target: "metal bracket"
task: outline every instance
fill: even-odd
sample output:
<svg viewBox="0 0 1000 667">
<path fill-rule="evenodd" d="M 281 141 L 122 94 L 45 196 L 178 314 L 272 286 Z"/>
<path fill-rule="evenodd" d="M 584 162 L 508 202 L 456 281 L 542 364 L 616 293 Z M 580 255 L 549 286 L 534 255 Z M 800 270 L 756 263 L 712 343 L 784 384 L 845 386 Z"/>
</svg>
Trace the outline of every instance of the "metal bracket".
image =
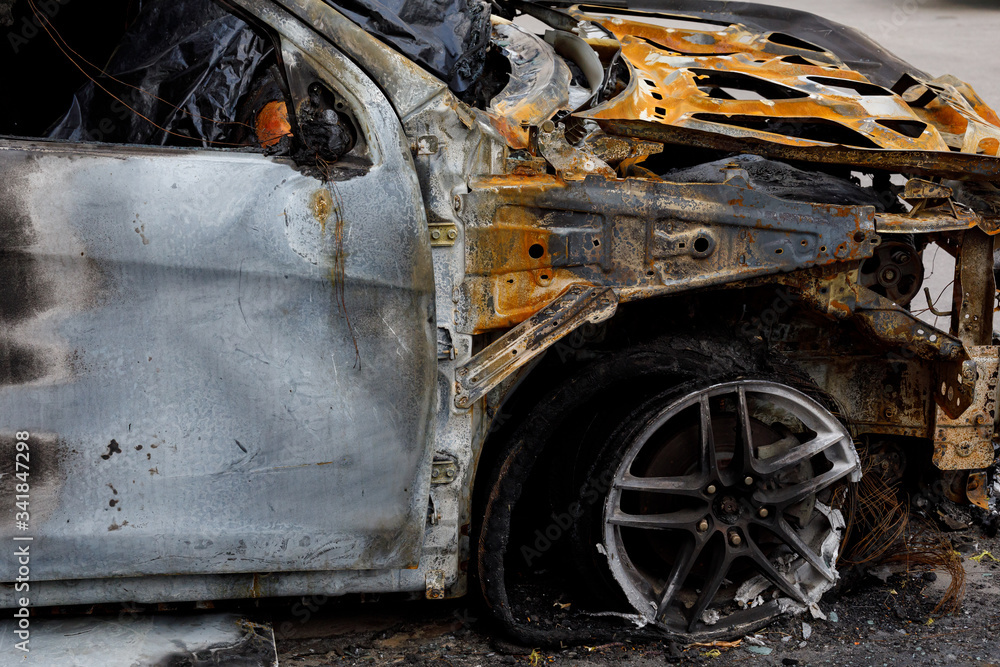
<svg viewBox="0 0 1000 667">
<path fill-rule="evenodd" d="M 428 223 L 431 247 L 447 247 L 454 246 L 458 237 L 458 229 L 456 224 L 452 223 Z"/>
<path fill-rule="evenodd" d="M 975 390 L 972 403 L 962 415 L 954 419 L 950 418 L 939 404 L 936 415 L 933 462 L 940 470 L 976 470 L 988 468 L 994 462 L 994 451 L 992 439 L 997 406 L 997 388 L 1000 371 L 1000 349 L 993 346 L 981 346 L 969 349 L 975 364 L 968 367 Z"/>
<path fill-rule="evenodd" d="M 437 569 L 428 571 L 425 578 L 426 594 L 427 599 L 437 600 L 445 598 L 445 571 Z"/>
<path fill-rule="evenodd" d="M 560 340 L 586 323 L 598 324 L 611 318 L 617 310 L 619 298 L 612 288 L 577 285 L 572 286 L 545 308 L 504 335 L 456 370 L 457 394 L 454 402 L 458 408 L 468 408 L 517 369 L 523 366 Z"/>
<path fill-rule="evenodd" d="M 458 476 L 458 469 L 456 463 L 450 460 L 439 460 L 432 463 L 431 480 L 433 484 L 448 484 L 456 480 Z"/>
<path fill-rule="evenodd" d="M 597 174 L 613 180 L 616 176 L 615 171 L 603 161 L 576 148 L 569 144 L 565 137 L 565 130 L 561 127 L 556 127 L 552 120 L 542 122 L 537 137 L 538 150 L 555 169 L 558 175 L 567 180 L 583 180 L 588 174 Z"/>
<path fill-rule="evenodd" d="M 902 359 L 918 357 L 935 363 L 935 400 L 947 418 L 959 418 L 973 404 L 976 387 L 975 375 L 976 363 L 971 360 L 962 341 L 917 319 L 908 311 L 889 300 L 859 285 L 853 285 L 851 289 L 853 300 L 853 316 L 864 331 L 885 343 L 897 346 L 899 351 L 894 353 Z"/>
</svg>

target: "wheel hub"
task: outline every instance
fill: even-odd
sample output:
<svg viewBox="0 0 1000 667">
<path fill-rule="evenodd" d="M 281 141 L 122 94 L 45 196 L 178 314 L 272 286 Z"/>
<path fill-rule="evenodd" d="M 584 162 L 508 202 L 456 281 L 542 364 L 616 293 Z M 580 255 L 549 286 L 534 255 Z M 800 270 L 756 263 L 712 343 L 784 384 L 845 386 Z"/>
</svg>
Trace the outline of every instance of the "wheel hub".
<svg viewBox="0 0 1000 667">
<path fill-rule="evenodd" d="M 874 255 L 862 264 L 859 278 L 862 285 L 903 306 L 908 305 L 918 293 L 924 277 L 922 259 L 914 247 L 908 244 L 896 241 L 880 244 L 875 250 Z"/>
<path fill-rule="evenodd" d="M 714 517 L 721 522 L 730 525 L 735 525 L 740 519 L 743 513 L 743 504 L 734 495 L 725 495 L 713 504 Z"/>
</svg>

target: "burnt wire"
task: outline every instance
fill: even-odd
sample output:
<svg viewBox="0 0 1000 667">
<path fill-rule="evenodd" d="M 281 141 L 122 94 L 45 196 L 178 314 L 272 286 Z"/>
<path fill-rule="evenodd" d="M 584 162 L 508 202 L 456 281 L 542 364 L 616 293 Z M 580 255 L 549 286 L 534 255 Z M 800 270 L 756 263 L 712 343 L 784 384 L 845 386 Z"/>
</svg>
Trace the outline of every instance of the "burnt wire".
<svg viewBox="0 0 1000 667">
<path fill-rule="evenodd" d="M 874 564 L 886 556 L 905 533 L 909 521 L 908 502 L 903 497 L 899 483 L 890 484 L 879 471 L 876 458 L 869 455 L 866 447 L 859 447 L 862 462 L 863 476 L 857 484 L 851 486 L 846 501 L 847 526 L 842 543 L 840 562 L 852 565 Z"/>
<path fill-rule="evenodd" d="M 950 540 L 929 522 L 923 521 L 909 527 L 895 549 L 882 560 L 882 564 L 895 564 L 903 566 L 907 574 L 929 572 L 940 570 L 948 573 L 951 578 L 949 586 L 933 610 L 933 614 L 952 614 L 959 610 L 965 590 L 965 571 L 961 556 L 954 549 Z"/>
<path fill-rule="evenodd" d="M 346 259 L 344 249 L 344 223 L 342 214 L 343 208 L 343 202 L 339 191 L 331 181 L 330 189 L 335 199 L 333 212 L 336 217 L 334 237 L 335 245 L 334 262 L 331 271 L 331 275 L 334 286 L 338 309 L 343 312 L 354 347 L 356 356 L 354 368 L 361 369 L 361 356 L 356 336 L 351 322 L 346 303 Z M 324 172 L 325 180 L 330 181 L 330 172 L 332 168 L 328 163 L 317 155 L 317 163 Z"/>
<path fill-rule="evenodd" d="M 878 460 L 863 446 L 859 446 L 864 475 L 859 483 L 850 488 L 845 506 L 847 525 L 842 543 L 840 563 L 857 566 L 892 565 L 902 566 L 907 574 L 930 572 L 938 570 L 948 573 L 951 578 L 948 588 L 933 610 L 933 614 L 949 614 L 958 611 L 965 589 L 965 572 L 961 557 L 955 552 L 949 539 L 941 534 L 937 528 L 926 522 L 910 522 L 909 499 L 902 491 L 901 482 L 890 483 L 883 474 Z"/>
</svg>

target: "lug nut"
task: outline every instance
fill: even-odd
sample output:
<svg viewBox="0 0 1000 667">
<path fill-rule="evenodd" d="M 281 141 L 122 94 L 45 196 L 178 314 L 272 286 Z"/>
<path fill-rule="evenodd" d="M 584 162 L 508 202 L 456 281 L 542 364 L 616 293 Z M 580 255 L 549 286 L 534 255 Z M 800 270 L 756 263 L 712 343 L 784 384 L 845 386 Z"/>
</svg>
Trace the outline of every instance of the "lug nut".
<svg viewBox="0 0 1000 667">
<path fill-rule="evenodd" d="M 739 546 L 742 542 L 740 535 L 734 531 L 729 534 L 729 541 L 732 546 Z"/>
<path fill-rule="evenodd" d="M 761 508 L 758 513 L 759 517 L 763 519 L 768 517 L 769 515 L 769 511 L 765 508 Z"/>
<path fill-rule="evenodd" d="M 716 493 L 717 489 L 715 485 L 713 484 L 714 485 L 709 485 L 706 490 L 706 492 L 710 495 Z"/>
<path fill-rule="evenodd" d="M 748 476 L 749 477 L 746 477 L 744 481 L 747 486 L 751 486 L 754 482 L 753 478 Z"/>
<path fill-rule="evenodd" d="M 706 532 L 709 527 L 709 523 L 706 519 L 702 519 L 697 525 L 697 530 L 702 533 Z"/>
</svg>

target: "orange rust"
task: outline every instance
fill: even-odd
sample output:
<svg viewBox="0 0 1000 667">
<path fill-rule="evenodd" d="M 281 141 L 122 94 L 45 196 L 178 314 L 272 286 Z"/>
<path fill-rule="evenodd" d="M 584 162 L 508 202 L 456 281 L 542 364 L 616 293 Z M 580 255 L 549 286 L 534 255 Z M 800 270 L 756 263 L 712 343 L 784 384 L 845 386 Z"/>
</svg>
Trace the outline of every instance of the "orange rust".
<svg viewBox="0 0 1000 667">
<path fill-rule="evenodd" d="M 631 83 L 619 96 L 577 116 L 606 122 L 639 121 L 767 141 L 796 147 L 844 145 L 868 148 L 946 152 L 953 150 L 996 157 L 1000 154 L 1000 118 L 968 85 L 950 76 L 919 83 L 901 95 L 875 85 L 829 52 L 781 45 L 769 40 L 770 34 L 750 32 L 742 25 L 721 26 L 715 31 L 675 29 L 617 17 L 595 16 L 573 9 L 575 17 L 601 24 L 621 41 L 623 55 L 632 67 Z"/>
<path fill-rule="evenodd" d="M 326 228 L 326 224 L 333 210 L 333 202 L 330 193 L 325 189 L 321 188 L 314 193 L 311 198 L 311 209 L 315 219 L 320 223 L 322 233 L 325 233 Z"/>
<path fill-rule="evenodd" d="M 292 136 L 292 129 L 288 117 L 288 109 L 285 102 L 279 100 L 268 103 L 257 116 L 255 126 L 258 141 L 262 147 L 269 148 L 275 146 L 286 136 Z"/>
<path fill-rule="evenodd" d="M 524 272 L 512 273 L 489 277 L 489 293 L 495 308 L 495 314 L 487 320 L 479 323 L 483 331 L 513 327 L 528 319 L 550 303 L 570 286 L 581 282 L 579 277 L 569 270 L 545 268 Z M 547 281 L 542 276 L 548 276 Z"/>
</svg>

